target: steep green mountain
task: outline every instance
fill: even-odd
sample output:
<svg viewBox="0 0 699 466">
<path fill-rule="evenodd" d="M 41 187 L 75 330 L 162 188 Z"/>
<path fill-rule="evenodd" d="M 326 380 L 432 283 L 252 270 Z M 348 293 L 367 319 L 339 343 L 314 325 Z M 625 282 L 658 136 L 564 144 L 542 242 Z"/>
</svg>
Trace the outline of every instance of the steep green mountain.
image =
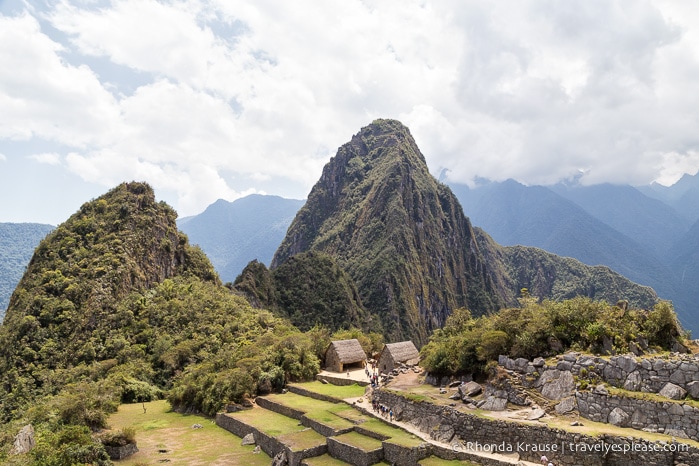
<svg viewBox="0 0 699 466">
<path fill-rule="evenodd" d="M 334 257 L 356 284 L 363 306 L 381 320 L 386 337 L 393 341 L 410 338 L 422 345 L 432 331 L 443 326 L 452 309 L 467 307 L 477 316 L 516 303 L 521 279 L 510 277 L 508 254 L 502 254 L 500 261 L 490 261 L 500 253 L 493 242 L 480 240 L 451 190 L 430 176 L 424 159 L 407 128 L 394 120 L 378 120 L 363 129 L 341 148 L 326 166 L 320 179 L 312 189 L 305 204 L 292 223 L 272 262 L 273 269 L 281 266 L 296 254 L 308 251 L 322 251 Z M 614 301 L 636 294 L 637 285 L 624 281 L 633 291 L 623 289 Z M 550 282 L 555 279 L 550 274 L 541 278 Z M 578 288 L 589 291 L 587 284 Z"/>
<path fill-rule="evenodd" d="M 298 328 L 305 331 L 317 325 L 322 325 L 333 331 L 344 329 L 357 328 L 367 331 L 380 331 L 380 324 L 363 308 L 359 294 L 352 279 L 339 266 L 332 256 L 316 251 L 297 254 L 272 271 L 257 261 L 251 262 L 237 278 L 233 289 L 244 294 L 249 301 L 258 307 L 274 310 L 291 321 Z"/>
<path fill-rule="evenodd" d="M 649 309 L 658 301 L 658 296 L 652 288 L 635 284 L 625 277 L 604 266 L 588 266 L 573 258 L 560 256 L 538 248 L 522 246 L 500 246 L 486 233 L 479 228 L 475 228 L 478 242 L 493 270 L 505 272 L 498 278 L 504 281 L 503 287 L 510 291 L 507 302 L 511 302 L 517 297 L 512 293 L 526 288 L 531 296 L 542 297 L 558 301 L 581 296 L 613 304 L 622 299 L 628 301 L 633 307 Z"/>
<path fill-rule="evenodd" d="M 176 212 L 163 202 L 157 202 L 152 189 L 144 183 L 125 183 L 85 205 L 39 244 L 10 302 L 0 334 L 0 464 L 109 464 L 103 445 L 91 434 L 105 426 L 106 416 L 121 402 L 145 401 L 165 395 L 175 407 L 212 414 L 224 404 L 279 387 L 287 381 L 308 379 L 318 371 L 316 340 L 297 331 L 287 320 L 273 316 L 270 312 L 254 308 L 221 284 L 210 262 L 199 248 L 190 246 L 186 236 L 176 230 Z M 14 434 L 29 422 L 37 432 L 37 446 L 30 454 L 19 457 L 8 455 Z"/>
<path fill-rule="evenodd" d="M 249 261 L 256 260 L 269 266 L 276 249 L 283 239 L 289 225 L 304 201 L 287 199 L 276 196 L 251 195 L 231 202 L 219 200 L 212 204 L 203 212 L 195 216 L 178 219 L 178 228 L 188 236 L 191 243 L 199 245 L 209 258 L 223 281 L 232 283 Z"/>
<path fill-rule="evenodd" d="M 37 245 L 54 227 L 50 225 L 31 223 L 0 223 L 0 322 L 2 322 L 11 295 L 21 278 Z"/>
</svg>

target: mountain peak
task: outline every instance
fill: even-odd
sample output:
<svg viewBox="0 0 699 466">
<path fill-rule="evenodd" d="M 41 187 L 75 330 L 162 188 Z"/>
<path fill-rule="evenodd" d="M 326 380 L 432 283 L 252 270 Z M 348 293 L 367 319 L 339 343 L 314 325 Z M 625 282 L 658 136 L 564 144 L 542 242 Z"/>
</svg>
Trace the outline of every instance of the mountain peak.
<svg viewBox="0 0 699 466">
<path fill-rule="evenodd" d="M 430 331 L 442 327 L 452 308 L 468 305 L 477 314 L 492 311 L 502 304 L 493 292 L 486 291 L 492 288 L 483 259 L 475 244 L 472 227 L 451 191 L 431 176 L 424 158 L 406 126 L 395 120 L 376 120 L 352 137 L 351 141 L 339 148 L 336 154 L 324 168 L 321 178 L 312 189 L 306 204 L 297 214 L 272 262 L 272 268 L 279 266 L 295 254 L 315 250 L 332 255 L 356 283 L 363 303 L 368 310 L 380 317 L 387 336 L 394 340 L 409 338 L 424 344 Z"/>
</svg>

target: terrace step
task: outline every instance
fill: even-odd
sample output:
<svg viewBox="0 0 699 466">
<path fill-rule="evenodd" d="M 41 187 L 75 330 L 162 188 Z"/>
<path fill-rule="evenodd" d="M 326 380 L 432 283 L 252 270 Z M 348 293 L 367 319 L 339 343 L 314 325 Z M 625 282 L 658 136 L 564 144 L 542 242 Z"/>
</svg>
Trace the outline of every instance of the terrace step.
<svg viewBox="0 0 699 466">
<path fill-rule="evenodd" d="M 381 462 L 384 457 L 383 445 L 381 441 L 361 434 L 356 432 L 349 432 L 344 434 L 327 438 L 327 442 L 328 452 L 333 458 L 340 459 L 356 466 L 369 466 Z"/>
</svg>

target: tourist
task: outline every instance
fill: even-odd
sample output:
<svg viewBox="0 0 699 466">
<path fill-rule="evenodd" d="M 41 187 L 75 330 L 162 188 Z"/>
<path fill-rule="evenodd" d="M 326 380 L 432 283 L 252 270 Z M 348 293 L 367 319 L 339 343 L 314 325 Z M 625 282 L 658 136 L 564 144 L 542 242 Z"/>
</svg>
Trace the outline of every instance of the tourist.
<svg viewBox="0 0 699 466">
<path fill-rule="evenodd" d="M 541 459 L 540 461 L 542 465 L 547 466 L 548 466 L 549 461 L 546 455 L 542 455 Z"/>
<path fill-rule="evenodd" d="M 392 408 L 391 410 L 390 408 L 389 414 L 390 418 L 390 422 L 392 422 L 393 414 Z"/>
</svg>

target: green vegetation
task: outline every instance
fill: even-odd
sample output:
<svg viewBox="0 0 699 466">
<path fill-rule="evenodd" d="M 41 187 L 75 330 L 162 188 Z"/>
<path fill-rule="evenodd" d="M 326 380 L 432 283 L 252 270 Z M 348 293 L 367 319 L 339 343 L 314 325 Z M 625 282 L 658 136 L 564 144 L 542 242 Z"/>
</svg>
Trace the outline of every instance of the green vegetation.
<svg viewBox="0 0 699 466">
<path fill-rule="evenodd" d="M 459 309 L 450 316 L 445 327 L 434 332 L 429 344 L 422 348 L 422 366 L 434 374 L 447 375 L 462 373 L 484 373 L 488 362 L 496 360 L 499 354 L 531 359 L 540 356 L 548 356 L 571 349 L 592 352 L 605 352 L 604 345 L 610 345 L 618 352 L 626 352 L 630 342 L 643 338 L 651 345 L 661 349 L 668 349 L 675 340 L 683 340 L 684 334 L 670 303 L 666 302 L 657 303 L 651 311 L 627 309 L 625 305 L 614 306 L 604 302 L 581 297 L 558 302 L 546 300 L 541 302 L 531 297 L 525 289 L 519 307 L 502 310 L 492 315 L 475 318 L 465 309 Z"/>
<path fill-rule="evenodd" d="M 332 397 L 339 400 L 350 398 L 354 398 L 363 396 L 365 392 L 365 388 L 356 384 L 344 386 L 341 386 L 329 384 L 324 384 L 318 381 L 314 381 L 310 382 L 300 383 L 293 384 L 312 392 Z"/>
<path fill-rule="evenodd" d="M 382 447 L 381 441 L 355 432 L 350 432 L 334 437 L 339 441 L 346 444 L 351 445 L 364 451 L 370 451 L 378 449 Z"/>
<path fill-rule="evenodd" d="M 331 256 L 318 252 L 299 253 L 284 264 L 270 272 L 264 265 L 256 261 L 251 262 L 235 280 L 234 289 L 243 294 L 260 307 L 276 310 L 279 315 L 289 318 L 293 324 L 303 331 L 318 325 L 323 325 L 332 331 L 354 327 L 361 327 L 365 330 L 374 330 L 379 328 L 363 308 L 357 291 L 352 280 L 337 264 Z"/>
<path fill-rule="evenodd" d="M 103 446 L 90 433 L 107 426 L 107 417 L 123 402 L 146 402 L 166 395 L 172 405 L 213 415 L 227 403 L 282 387 L 286 382 L 309 380 L 320 370 L 313 341 L 285 320 L 253 307 L 221 285 L 207 258 L 175 229 L 175 212 L 165 204 L 156 202 L 151 187 L 140 183 L 122 184 L 99 199 L 87 203 L 40 244 L 12 298 L 4 324 L 0 328 L 0 462 L 41 465 L 84 463 L 109 464 Z M 19 458 L 7 457 L 15 434 L 30 422 L 37 432 L 37 448 Z"/>
</svg>

